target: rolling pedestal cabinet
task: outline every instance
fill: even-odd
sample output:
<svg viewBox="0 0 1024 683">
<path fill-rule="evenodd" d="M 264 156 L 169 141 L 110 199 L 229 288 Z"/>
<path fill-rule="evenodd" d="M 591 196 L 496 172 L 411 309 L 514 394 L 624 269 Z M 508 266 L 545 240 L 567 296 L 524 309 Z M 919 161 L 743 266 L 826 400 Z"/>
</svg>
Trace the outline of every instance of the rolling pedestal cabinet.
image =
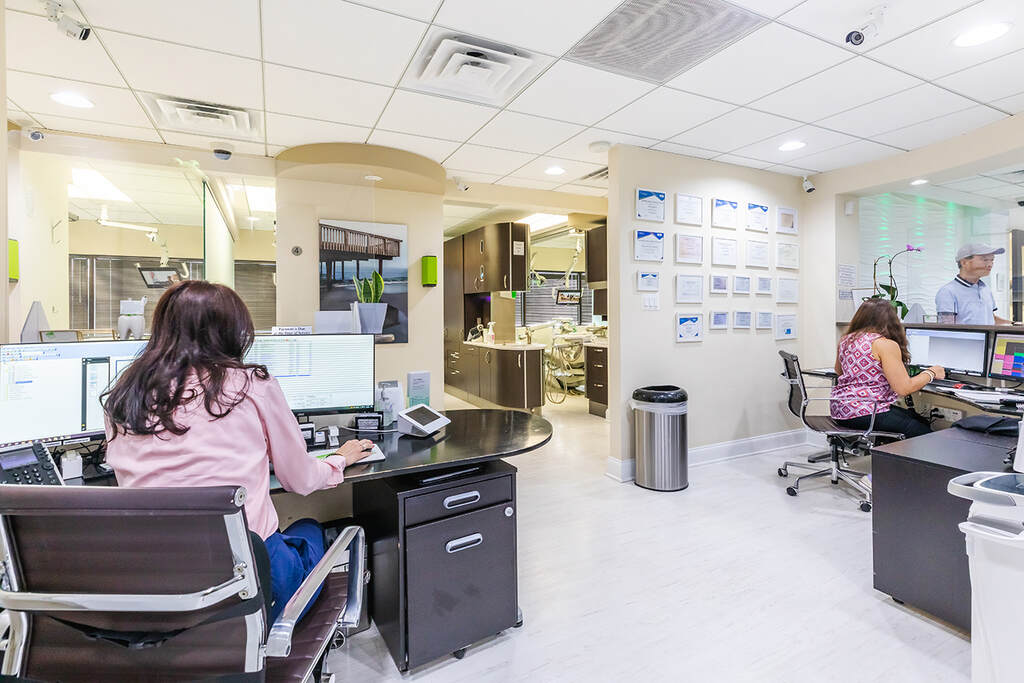
<svg viewBox="0 0 1024 683">
<path fill-rule="evenodd" d="M 398 668 L 404 672 L 449 654 L 461 659 L 467 646 L 520 624 L 517 588 L 515 467 L 498 460 L 445 472 L 434 472 L 361 482 L 354 486 L 355 519 L 366 529 L 372 580 L 369 585 L 370 613 Z"/>
</svg>

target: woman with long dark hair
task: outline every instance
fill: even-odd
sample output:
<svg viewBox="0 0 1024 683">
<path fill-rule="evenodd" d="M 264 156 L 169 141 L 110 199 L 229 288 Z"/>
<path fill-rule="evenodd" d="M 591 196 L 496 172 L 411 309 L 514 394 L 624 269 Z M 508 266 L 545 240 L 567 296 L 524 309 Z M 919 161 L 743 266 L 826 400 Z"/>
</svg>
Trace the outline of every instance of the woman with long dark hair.
<svg viewBox="0 0 1024 683">
<path fill-rule="evenodd" d="M 931 432 L 930 424 L 915 412 L 893 404 L 900 398 L 917 391 L 933 380 L 946 377 L 942 366 L 933 366 L 910 378 L 905 366 L 910 360 L 907 338 L 901 321 L 891 303 L 884 299 L 868 299 L 860 305 L 839 344 L 835 370 L 840 375 L 831 395 L 844 400 L 831 402 L 831 415 L 841 425 L 859 430 L 868 430 L 874 412 L 874 430 L 904 434 L 907 438 Z"/>
<path fill-rule="evenodd" d="M 300 520 L 282 532 L 270 497 L 269 464 L 285 489 L 303 495 L 342 483 L 344 467 L 366 457 L 371 441 L 348 440 L 335 454 L 321 460 L 309 457 L 299 428 L 278 383 L 262 365 L 246 364 L 243 359 L 255 337 L 251 315 L 239 296 L 230 287 L 193 279 L 172 285 L 159 300 L 154 311 L 151 336 L 142 354 L 123 372 L 105 398 L 107 462 L 114 470 L 120 486 L 141 487 L 244 485 L 248 494 L 244 505 L 250 529 L 264 539 L 271 563 L 271 622 L 325 552 L 323 531 L 314 520 Z"/>
</svg>

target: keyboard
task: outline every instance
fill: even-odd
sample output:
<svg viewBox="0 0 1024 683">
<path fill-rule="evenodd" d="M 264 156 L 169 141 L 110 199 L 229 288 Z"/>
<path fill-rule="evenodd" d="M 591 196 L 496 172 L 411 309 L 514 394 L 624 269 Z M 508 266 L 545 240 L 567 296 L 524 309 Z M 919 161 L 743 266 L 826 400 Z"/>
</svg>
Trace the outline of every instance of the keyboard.
<svg viewBox="0 0 1024 683">
<path fill-rule="evenodd" d="M 970 383 L 958 380 L 944 379 L 936 379 L 929 382 L 929 386 L 946 388 L 967 389 L 971 389 L 978 388 L 980 385 Z"/>
<path fill-rule="evenodd" d="M 987 403 L 998 404 L 1003 399 L 1009 397 L 1005 393 L 993 391 L 986 391 L 962 389 L 953 389 L 952 393 L 959 398 L 978 403 Z"/>
<path fill-rule="evenodd" d="M 385 456 L 379 446 L 374 444 L 370 450 L 370 455 L 355 463 L 350 463 L 350 466 L 354 464 L 359 464 L 375 462 L 384 460 Z M 321 449 L 308 451 L 309 457 L 323 458 L 336 453 L 337 449 Z"/>
</svg>

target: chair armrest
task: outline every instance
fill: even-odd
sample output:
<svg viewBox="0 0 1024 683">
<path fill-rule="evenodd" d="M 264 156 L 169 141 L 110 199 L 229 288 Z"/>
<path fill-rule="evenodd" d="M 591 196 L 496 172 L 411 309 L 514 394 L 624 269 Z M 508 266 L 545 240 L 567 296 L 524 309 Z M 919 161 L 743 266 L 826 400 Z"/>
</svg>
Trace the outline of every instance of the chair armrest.
<svg viewBox="0 0 1024 683">
<path fill-rule="evenodd" d="M 288 602 L 270 629 L 266 649 L 266 657 L 286 657 L 290 654 L 292 636 L 298 619 L 332 570 L 339 565 L 342 554 L 348 551 L 348 595 L 345 609 L 339 622 L 342 626 L 349 627 L 358 625 L 364 597 L 364 581 L 366 558 L 364 530 L 356 525 L 345 528 Z"/>
</svg>

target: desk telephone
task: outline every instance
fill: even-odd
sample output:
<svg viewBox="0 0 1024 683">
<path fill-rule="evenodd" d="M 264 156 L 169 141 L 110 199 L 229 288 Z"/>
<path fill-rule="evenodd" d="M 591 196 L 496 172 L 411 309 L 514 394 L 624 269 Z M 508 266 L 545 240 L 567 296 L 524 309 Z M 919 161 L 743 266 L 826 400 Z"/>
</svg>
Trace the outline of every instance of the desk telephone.
<svg viewBox="0 0 1024 683">
<path fill-rule="evenodd" d="M 64 485 L 48 449 L 40 441 L 35 441 L 29 446 L 22 445 L 0 449 L 0 484 Z"/>
</svg>

